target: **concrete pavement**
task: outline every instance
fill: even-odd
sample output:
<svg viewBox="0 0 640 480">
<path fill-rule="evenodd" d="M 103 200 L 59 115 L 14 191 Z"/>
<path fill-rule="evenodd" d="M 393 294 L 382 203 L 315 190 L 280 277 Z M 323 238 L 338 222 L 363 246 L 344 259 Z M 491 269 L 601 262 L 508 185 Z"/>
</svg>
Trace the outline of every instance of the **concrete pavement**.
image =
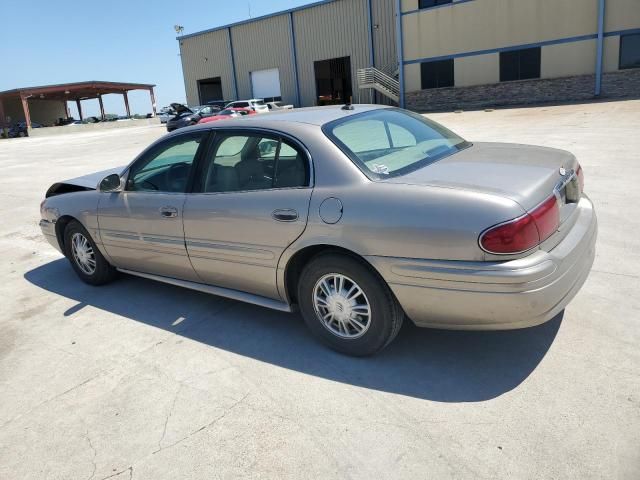
<svg viewBox="0 0 640 480">
<path fill-rule="evenodd" d="M 586 190 L 594 201 L 601 225 L 596 262 L 587 283 L 563 315 L 537 328 L 506 332 L 452 332 L 418 329 L 406 323 L 397 340 L 380 355 L 366 359 L 347 358 L 322 347 L 311 337 L 298 317 L 128 276 L 98 289 L 79 282 L 67 262 L 43 240 L 38 229 L 39 203 L 47 187 L 55 181 L 124 164 L 165 130 L 157 126 L 96 133 L 0 141 L 0 256 L 0 479 L 70 479 L 385 478 L 636 479 L 640 477 L 640 172 L 640 101 L 617 102 L 430 115 L 471 141 L 509 141 L 565 148 L 575 153 L 586 171 Z"/>
</svg>

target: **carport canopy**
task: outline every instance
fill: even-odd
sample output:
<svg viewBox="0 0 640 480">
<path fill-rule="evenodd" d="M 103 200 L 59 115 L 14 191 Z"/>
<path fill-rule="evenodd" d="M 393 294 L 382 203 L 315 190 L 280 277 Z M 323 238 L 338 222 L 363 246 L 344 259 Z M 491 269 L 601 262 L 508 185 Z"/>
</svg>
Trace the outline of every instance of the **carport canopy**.
<svg viewBox="0 0 640 480">
<path fill-rule="evenodd" d="M 29 100 L 61 101 L 64 106 L 64 113 L 68 112 L 67 101 L 75 101 L 80 119 L 83 120 L 81 101 L 98 98 L 102 120 L 105 116 L 102 96 L 106 94 L 122 94 L 127 116 L 131 116 L 128 99 L 128 92 L 132 90 L 145 90 L 149 91 L 152 106 L 153 116 L 157 115 L 156 103 L 154 93 L 154 84 L 125 83 L 102 81 L 88 81 L 72 83 L 20 88 L 0 92 L 0 129 L 6 122 L 4 101 L 20 99 L 27 128 L 31 128 L 31 117 L 29 109 Z"/>
</svg>

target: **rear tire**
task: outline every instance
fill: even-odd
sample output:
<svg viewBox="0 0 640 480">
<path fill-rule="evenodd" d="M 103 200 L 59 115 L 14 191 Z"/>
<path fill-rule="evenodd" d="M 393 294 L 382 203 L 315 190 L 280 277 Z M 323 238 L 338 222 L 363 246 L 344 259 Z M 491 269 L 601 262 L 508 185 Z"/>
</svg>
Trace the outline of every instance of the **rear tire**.
<svg viewBox="0 0 640 480">
<path fill-rule="evenodd" d="M 64 236 L 65 254 L 69 260 L 74 270 L 81 280 L 88 284 L 96 286 L 108 283 L 114 279 L 117 275 L 117 270 L 105 259 L 84 227 L 78 221 L 72 220 L 65 228 Z"/>
<path fill-rule="evenodd" d="M 347 255 L 331 253 L 317 255 L 302 269 L 298 284 L 298 303 L 305 322 L 314 335 L 334 350 L 353 356 L 365 356 L 372 355 L 383 349 L 397 336 L 404 319 L 404 313 L 388 286 L 368 267 L 356 259 Z"/>
</svg>

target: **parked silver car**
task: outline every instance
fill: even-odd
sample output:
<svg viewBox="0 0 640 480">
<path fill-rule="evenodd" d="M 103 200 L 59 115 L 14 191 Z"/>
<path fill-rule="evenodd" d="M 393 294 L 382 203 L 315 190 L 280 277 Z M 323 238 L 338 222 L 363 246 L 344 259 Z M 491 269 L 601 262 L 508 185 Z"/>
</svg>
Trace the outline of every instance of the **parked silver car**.
<svg viewBox="0 0 640 480">
<path fill-rule="evenodd" d="M 93 285 L 107 283 L 119 271 L 285 311 L 298 307 L 312 332 L 336 350 L 354 355 L 368 355 L 379 351 L 396 337 L 405 316 L 419 326 L 455 329 L 511 329 L 536 325 L 551 319 L 571 301 L 587 277 L 594 258 L 597 223 L 592 203 L 583 193 L 583 172 L 572 153 L 549 148 L 492 143 L 471 143 L 423 116 L 396 108 L 360 105 L 312 108 L 247 117 L 244 121 L 225 120 L 183 129 L 157 140 L 127 167 L 53 184 L 41 206 L 41 229 L 50 243 L 64 253 L 81 279 Z"/>
</svg>

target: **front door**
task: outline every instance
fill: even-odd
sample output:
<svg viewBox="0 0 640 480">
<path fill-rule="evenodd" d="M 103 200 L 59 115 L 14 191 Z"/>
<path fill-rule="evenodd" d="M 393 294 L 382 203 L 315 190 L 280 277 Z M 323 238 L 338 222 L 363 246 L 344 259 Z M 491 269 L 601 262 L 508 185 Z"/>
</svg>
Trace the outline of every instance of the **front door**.
<svg viewBox="0 0 640 480">
<path fill-rule="evenodd" d="M 193 266 L 198 274 L 206 283 L 276 299 L 280 298 L 276 283 L 277 264 L 282 252 L 301 235 L 305 228 L 312 189 L 310 184 L 311 172 L 310 158 L 304 149 L 295 142 L 265 133 L 249 132 L 217 131 L 213 146 L 201 161 L 194 192 L 186 200 L 184 212 L 184 227 L 187 249 Z"/>
<path fill-rule="evenodd" d="M 139 158 L 129 169 L 125 188 L 123 192 L 106 193 L 101 196 L 98 209 L 98 219 L 100 235 L 112 263 L 119 268 L 194 281 L 199 280 L 190 263 L 184 242 L 183 219 L 183 209 L 195 159 L 206 142 L 207 133 L 199 132 L 172 137 L 158 144 Z"/>
</svg>

